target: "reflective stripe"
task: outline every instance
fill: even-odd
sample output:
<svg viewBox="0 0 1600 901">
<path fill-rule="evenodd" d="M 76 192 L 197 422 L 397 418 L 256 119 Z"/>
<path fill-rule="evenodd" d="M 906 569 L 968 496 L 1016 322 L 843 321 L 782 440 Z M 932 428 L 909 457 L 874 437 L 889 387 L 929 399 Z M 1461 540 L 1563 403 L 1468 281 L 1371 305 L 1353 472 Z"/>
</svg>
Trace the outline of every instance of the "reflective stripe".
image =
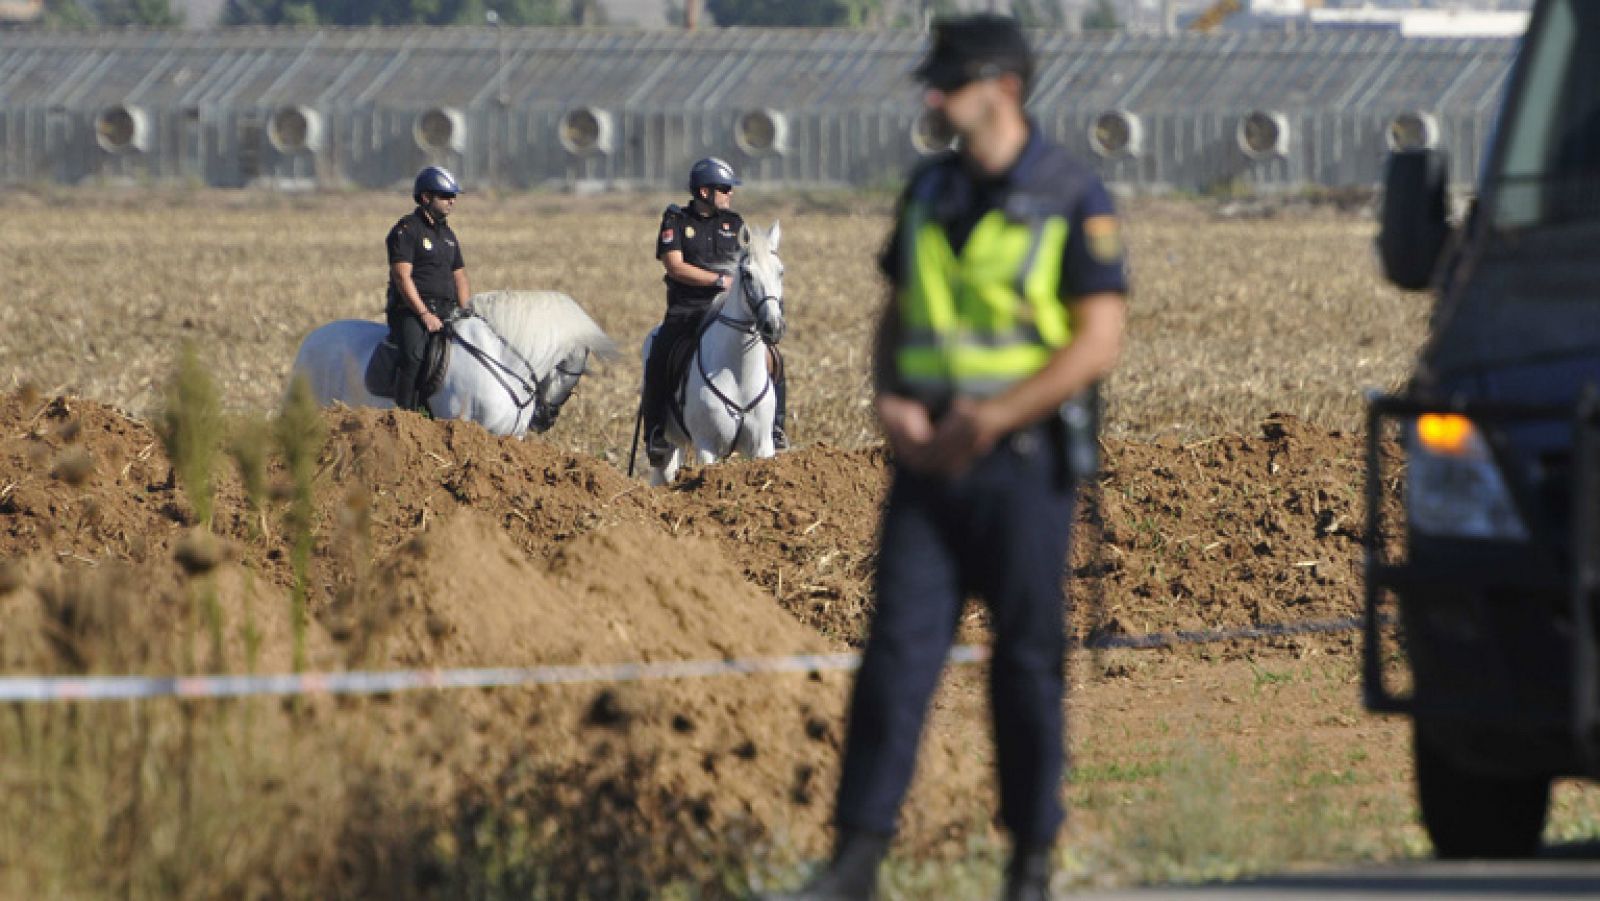
<svg viewBox="0 0 1600 901">
<path fill-rule="evenodd" d="M 1019 324 L 1002 333 L 983 333 L 966 330 L 953 331 L 941 339 L 940 333 L 928 328 L 903 328 L 900 333 L 902 347 L 966 346 L 977 349 L 996 349 L 1019 345 L 1048 345 L 1040 331 L 1032 322 Z"/>
<path fill-rule="evenodd" d="M 919 388 L 939 388 L 951 382 L 965 390 L 970 379 L 1004 379 L 1015 381 L 1038 371 L 1049 359 L 1055 349 L 1042 345 L 1018 345 L 999 348 L 963 346 L 927 347 L 902 347 L 897 354 L 896 359 L 901 376 L 909 385 Z M 958 375 L 952 381 L 950 374 Z"/>
<path fill-rule="evenodd" d="M 940 224 L 930 219 L 926 203 L 914 201 L 907 204 L 902 232 L 905 272 L 898 300 L 901 323 L 896 363 L 901 378 L 910 389 L 983 395 L 1033 374 L 1046 363 L 1055 349 L 1071 341 L 1070 319 L 1059 297 L 1062 257 L 1069 229 L 1063 216 L 1040 217 L 1025 223 L 1010 222 L 1001 210 L 991 210 L 978 221 L 958 256 Z"/>
</svg>

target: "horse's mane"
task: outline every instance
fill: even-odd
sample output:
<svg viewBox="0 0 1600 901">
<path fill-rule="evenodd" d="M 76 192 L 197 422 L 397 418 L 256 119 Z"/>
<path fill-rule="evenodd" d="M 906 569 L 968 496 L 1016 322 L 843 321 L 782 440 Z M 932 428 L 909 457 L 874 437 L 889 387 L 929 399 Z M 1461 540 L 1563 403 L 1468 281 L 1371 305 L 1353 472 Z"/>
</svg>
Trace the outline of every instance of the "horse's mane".
<svg viewBox="0 0 1600 901">
<path fill-rule="evenodd" d="M 541 374 L 547 373 L 573 350 L 581 346 L 602 359 L 616 356 L 616 345 L 570 296 L 556 291 L 519 291 L 501 290 L 475 294 L 472 300 L 473 309 Z"/>
</svg>

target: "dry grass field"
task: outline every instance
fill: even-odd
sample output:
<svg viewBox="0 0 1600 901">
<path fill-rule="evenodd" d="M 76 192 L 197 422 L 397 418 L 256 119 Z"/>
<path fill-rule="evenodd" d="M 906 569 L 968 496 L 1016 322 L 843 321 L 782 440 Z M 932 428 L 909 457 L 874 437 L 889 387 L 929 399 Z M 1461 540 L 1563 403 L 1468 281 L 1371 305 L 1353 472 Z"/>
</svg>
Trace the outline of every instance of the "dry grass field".
<svg viewBox="0 0 1600 901">
<path fill-rule="evenodd" d="M 137 194 L 67 193 L 14 200 L 13 212 L 28 224 L 7 239 L 11 275 L 0 338 L 0 385 L 32 382 L 47 393 L 76 392 L 143 415 L 156 408 L 162 379 L 181 343 L 192 340 L 211 361 L 230 409 L 275 409 L 300 337 L 335 317 L 381 319 L 385 278 L 383 236 L 408 206 L 406 197 L 373 195 Z M 1303 207 L 1272 218 L 1220 221 L 1199 203 L 1144 201 L 1128 209 L 1134 293 L 1127 357 L 1110 388 L 1110 434 L 1120 437 L 1195 437 L 1248 426 L 1271 412 L 1288 412 L 1332 428 L 1357 428 L 1362 388 L 1392 386 L 1402 378 L 1421 337 L 1427 301 L 1386 288 L 1372 264 L 1371 221 Z M 475 288 L 554 289 L 570 293 L 629 353 L 587 379 L 549 439 L 576 452 L 624 458 L 635 412 L 639 342 L 664 309 L 661 269 L 652 257 L 655 226 L 668 197 L 467 196 L 454 219 Z M 798 443 L 858 447 L 875 439 L 866 401 L 870 331 L 885 297 L 874 263 L 888 226 L 888 198 L 744 196 L 737 203 L 753 224 L 782 220 L 789 332 L 785 341 Z"/>
<path fill-rule="evenodd" d="M 664 305 L 651 243 L 664 197 L 465 196 L 455 222 L 476 288 L 554 289 L 571 293 L 629 353 L 590 374 L 545 439 L 504 443 L 473 427 L 369 411 L 327 411 L 295 439 L 316 450 L 302 516 L 284 428 L 268 432 L 299 337 L 328 319 L 381 315 L 384 232 L 408 208 L 404 196 L 77 191 L 13 194 L 9 276 L 0 330 L 0 673 L 284 671 L 302 656 L 312 668 L 472 667 L 691 659 L 851 648 L 868 613 L 874 520 L 886 475 L 867 405 L 869 334 L 885 292 L 872 262 L 889 222 L 887 197 L 739 195 L 737 204 L 754 224 L 783 220 L 794 454 L 699 471 L 680 489 L 653 491 L 621 475 L 634 420 L 639 342 Z M 10 706 L 0 710 L 0 897 L 340 897 L 727 898 L 794 879 L 824 848 L 848 678 L 797 675 L 620 686 L 415 693 L 381 698 Z M 1076 634 L 1227 627 L 1351 615 L 1359 602 L 1361 389 L 1398 385 L 1425 333 L 1426 300 L 1386 288 L 1372 263 L 1370 218 L 1303 203 L 1229 219 L 1211 203 L 1137 200 L 1126 208 L 1134 290 L 1125 362 L 1109 386 L 1108 461 L 1073 560 Z M 1415 857 L 1428 852 L 1411 797 L 1407 728 L 1361 710 L 1355 638 L 1340 634 L 1073 657 L 1071 819 L 1059 856 L 1064 887 L 1207 879 L 1263 870 Z M 889 898 L 991 898 L 1005 846 L 995 824 L 982 673 L 956 670 L 942 691 L 885 889 Z M 161 437 L 168 391 L 208 380 L 218 387 L 234 438 L 209 464 L 168 458 Z M 1547 837 L 1585 839 L 1600 832 L 1600 791 L 1561 786 Z M 212 571 L 190 563 L 195 533 L 216 533 L 223 561 Z M 204 527 L 193 481 L 214 469 L 214 519 Z M 188 343 L 204 371 L 175 381 L 174 363 Z M 981 616 L 962 635 L 982 640 Z"/>
</svg>

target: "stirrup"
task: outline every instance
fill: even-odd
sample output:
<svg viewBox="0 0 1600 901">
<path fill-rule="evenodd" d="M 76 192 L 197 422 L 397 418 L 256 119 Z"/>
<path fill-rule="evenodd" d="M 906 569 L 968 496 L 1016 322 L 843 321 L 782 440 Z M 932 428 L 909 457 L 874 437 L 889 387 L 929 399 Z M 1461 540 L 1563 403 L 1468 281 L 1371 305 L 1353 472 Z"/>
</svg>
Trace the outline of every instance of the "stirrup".
<svg viewBox="0 0 1600 901">
<path fill-rule="evenodd" d="M 779 426 L 774 426 L 772 430 L 773 443 L 775 451 L 781 451 L 790 449 L 790 442 L 783 427 Z"/>
<path fill-rule="evenodd" d="M 663 464 L 670 455 L 673 449 L 665 434 L 664 427 L 658 426 L 651 429 L 645 440 L 645 448 L 647 457 L 652 465 L 658 466 Z"/>
</svg>

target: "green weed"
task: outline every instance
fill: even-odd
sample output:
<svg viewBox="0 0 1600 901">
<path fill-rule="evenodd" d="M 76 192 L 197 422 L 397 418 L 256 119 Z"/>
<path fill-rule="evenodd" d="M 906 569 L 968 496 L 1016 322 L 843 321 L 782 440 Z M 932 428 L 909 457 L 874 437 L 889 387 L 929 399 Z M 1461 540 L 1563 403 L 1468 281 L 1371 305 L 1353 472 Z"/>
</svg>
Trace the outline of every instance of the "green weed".
<svg viewBox="0 0 1600 901">
<path fill-rule="evenodd" d="M 275 436 L 290 478 L 289 506 L 286 518 L 291 542 L 290 560 L 293 580 L 291 588 L 291 618 L 293 633 L 293 665 L 296 672 L 304 668 L 307 619 L 307 599 L 310 557 L 314 538 L 314 486 L 317 463 L 326 438 L 326 428 L 308 382 L 298 377 L 292 384 L 276 422 Z"/>
</svg>

